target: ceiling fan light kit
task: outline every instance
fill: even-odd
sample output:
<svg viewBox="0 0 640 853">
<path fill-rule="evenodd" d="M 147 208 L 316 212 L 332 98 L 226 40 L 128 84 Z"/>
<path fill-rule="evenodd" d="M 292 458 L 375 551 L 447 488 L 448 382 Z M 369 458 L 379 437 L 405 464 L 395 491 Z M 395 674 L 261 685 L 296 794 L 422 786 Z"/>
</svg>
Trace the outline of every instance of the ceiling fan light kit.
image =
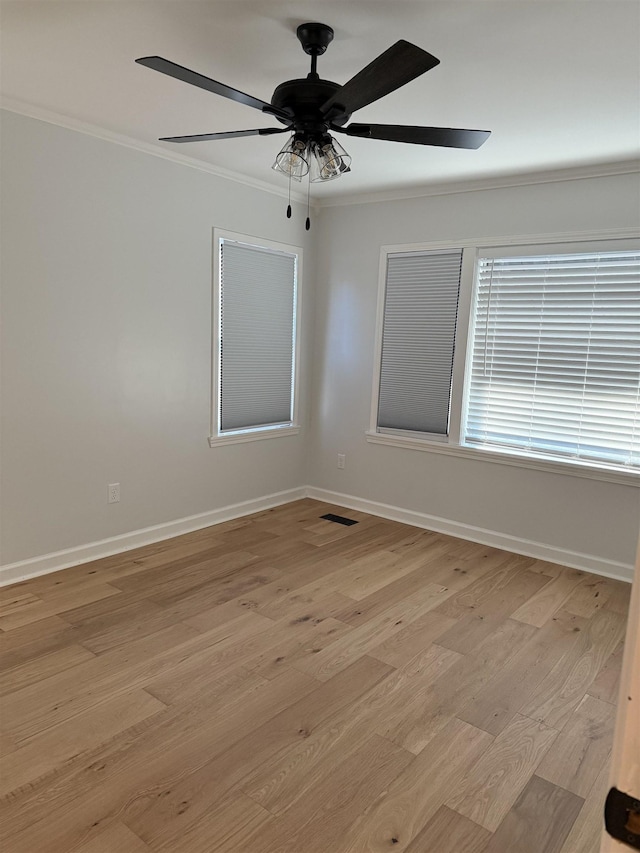
<svg viewBox="0 0 640 853">
<path fill-rule="evenodd" d="M 157 56 L 141 57 L 135 62 L 190 84 L 254 108 L 273 117 L 286 126 L 162 138 L 161 141 L 176 143 L 207 141 L 290 132 L 289 140 L 277 155 L 272 168 L 297 181 L 308 175 L 310 182 L 322 182 L 335 179 L 350 171 L 351 158 L 329 131 L 355 137 L 413 144 L 472 149 L 479 148 L 491 134 L 487 131 L 401 125 L 348 123 L 352 113 L 396 90 L 439 64 L 439 60 L 422 49 L 404 40 L 395 43 L 343 85 L 319 78 L 316 60 L 326 51 L 334 36 L 333 28 L 321 23 L 306 23 L 298 26 L 296 33 L 304 52 L 311 57 L 311 68 L 306 78 L 286 81 L 277 86 L 269 103 Z"/>
<path fill-rule="evenodd" d="M 350 170 L 351 157 L 339 143 L 328 134 L 319 140 L 314 138 L 307 139 L 294 133 L 278 154 L 272 168 L 284 174 L 293 180 L 301 181 L 308 173 L 310 182 L 317 182 L 333 180 Z"/>
</svg>

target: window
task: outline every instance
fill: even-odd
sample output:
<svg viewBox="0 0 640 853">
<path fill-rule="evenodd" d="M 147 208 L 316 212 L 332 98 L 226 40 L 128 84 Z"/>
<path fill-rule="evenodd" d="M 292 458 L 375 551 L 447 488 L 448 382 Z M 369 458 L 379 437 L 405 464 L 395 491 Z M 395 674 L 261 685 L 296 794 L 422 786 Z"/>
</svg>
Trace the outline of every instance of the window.
<svg viewBox="0 0 640 853">
<path fill-rule="evenodd" d="M 386 431 L 405 431 L 431 434 L 434 438 L 448 436 L 450 399 L 457 308 L 462 258 L 462 249 L 444 251 L 394 253 L 387 256 L 377 420 L 378 429 Z"/>
<path fill-rule="evenodd" d="M 295 400 L 296 374 L 296 331 L 299 300 L 297 290 L 301 261 L 301 250 L 296 248 L 217 231 L 213 232 L 215 248 L 213 406 L 211 445 L 225 441 L 245 441 L 297 432 Z"/>
<path fill-rule="evenodd" d="M 640 483 L 640 251 L 632 240 L 615 239 L 599 242 L 497 247 L 384 247 L 382 252 L 378 351 L 369 441 L 465 456 L 472 455 L 499 462 L 572 471 L 577 474 Z"/>
<path fill-rule="evenodd" d="M 465 442 L 477 446 L 512 448 L 533 455 L 550 455 L 622 466 L 640 466 L 640 253 L 630 251 L 559 254 L 534 254 L 501 257 L 499 253 L 484 253 L 478 262 L 470 375 L 467 394 Z"/>
</svg>

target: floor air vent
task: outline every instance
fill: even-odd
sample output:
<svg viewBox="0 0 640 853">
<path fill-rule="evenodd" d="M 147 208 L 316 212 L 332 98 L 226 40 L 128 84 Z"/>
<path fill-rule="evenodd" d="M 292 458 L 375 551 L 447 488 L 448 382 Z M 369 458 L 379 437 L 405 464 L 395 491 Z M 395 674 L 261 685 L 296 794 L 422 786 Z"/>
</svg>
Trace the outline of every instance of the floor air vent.
<svg viewBox="0 0 640 853">
<path fill-rule="evenodd" d="M 321 516 L 321 518 L 329 521 L 341 524 L 346 526 L 350 526 L 358 523 L 358 521 L 351 519 L 338 515 L 331 513 Z"/>
</svg>

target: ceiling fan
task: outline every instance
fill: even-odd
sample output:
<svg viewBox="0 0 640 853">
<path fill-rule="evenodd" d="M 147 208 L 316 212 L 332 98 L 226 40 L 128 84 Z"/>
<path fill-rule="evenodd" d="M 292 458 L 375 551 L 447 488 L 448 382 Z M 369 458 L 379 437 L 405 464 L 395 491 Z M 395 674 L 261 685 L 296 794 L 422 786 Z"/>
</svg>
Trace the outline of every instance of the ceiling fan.
<svg viewBox="0 0 640 853">
<path fill-rule="evenodd" d="M 290 139 L 277 156 L 273 168 L 298 181 L 308 174 L 310 181 L 328 181 L 350 171 L 351 158 L 331 135 L 330 131 L 355 137 L 434 146 L 473 149 L 479 148 L 490 135 L 490 131 L 399 125 L 357 123 L 347 124 L 352 113 L 394 91 L 439 64 L 439 60 L 424 50 L 404 40 L 399 40 L 343 85 L 320 78 L 317 72 L 317 58 L 325 52 L 334 35 L 333 28 L 321 23 L 304 23 L 297 28 L 297 36 L 305 53 L 311 56 L 311 69 L 306 78 L 286 81 L 277 86 L 269 103 L 158 56 L 141 57 L 135 62 L 190 84 L 259 110 L 284 124 L 283 128 L 273 127 L 163 138 L 159 141 L 182 143 L 267 135 L 290 132 Z"/>
</svg>

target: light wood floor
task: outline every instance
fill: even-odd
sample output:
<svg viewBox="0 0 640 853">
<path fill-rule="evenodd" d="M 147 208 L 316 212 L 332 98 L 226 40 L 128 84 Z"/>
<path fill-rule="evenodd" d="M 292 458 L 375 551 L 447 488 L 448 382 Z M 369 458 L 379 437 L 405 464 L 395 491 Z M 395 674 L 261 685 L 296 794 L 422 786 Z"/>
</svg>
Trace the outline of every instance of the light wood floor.
<svg viewBox="0 0 640 853">
<path fill-rule="evenodd" d="M 629 585 L 308 500 L 303 501 L 4 589 L 0 617 L 3 762 L 0 783 L 5 853 L 381 853 L 598 853 Z M 348 527 L 318 518 L 329 510 L 359 521 Z"/>
</svg>

